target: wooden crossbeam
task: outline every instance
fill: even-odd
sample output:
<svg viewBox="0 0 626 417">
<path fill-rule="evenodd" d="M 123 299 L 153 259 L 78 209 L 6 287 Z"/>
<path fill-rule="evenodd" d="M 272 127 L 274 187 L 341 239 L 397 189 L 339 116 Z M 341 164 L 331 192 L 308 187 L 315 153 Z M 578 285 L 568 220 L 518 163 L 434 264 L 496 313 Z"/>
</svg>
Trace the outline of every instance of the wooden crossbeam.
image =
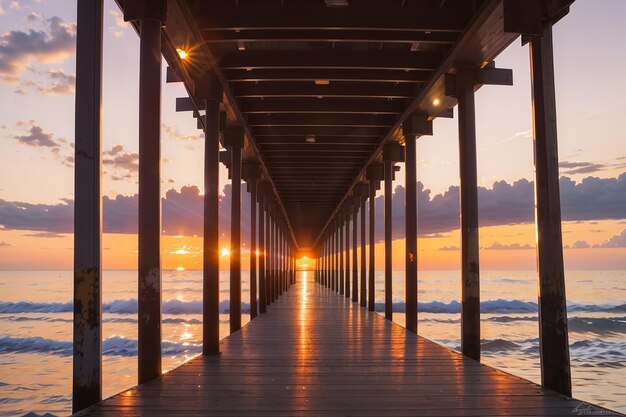
<svg viewBox="0 0 626 417">
<path fill-rule="evenodd" d="M 316 50 L 246 50 L 226 54 L 222 56 L 219 62 L 220 67 L 224 69 L 246 69 L 275 68 L 314 68 L 318 69 L 327 68 L 362 69 L 434 70 L 440 62 L 442 57 L 440 53 L 432 52 L 386 51 L 375 50 L 365 51 Z"/>
<path fill-rule="evenodd" d="M 327 29 L 396 30 L 420 32 L 461 32 L 465 27 L 471 15 L 463 8 L 404 8 L 380 6 L 331 8 L 327 7 L 299 5 L 295 6 L 284 5 L 278 6 L 253 6 L 237 7 L 231 4 L 202 3 L 198 11 L 198 27 L 204 31 L 229 29 L 242 31 L 257 29 L 271 30 L 280 29 L 322 30 Z"/>
<path fill-rule="evenodd" d="M 246 43 L 265 42 L 328 42 L 339 43 L 343 42 L 380 43 L 404 43 L 408 44 L 416 42 L 423 44 L 452 44 L 457 40 L 458 32 L 424 32 L 397 30 L 379 30 L 337 29 L 315 30 L 290 29 L 270 30 L 262 29 L 238 30 L 218 30 L 204 29 L 203 34 L 207 43 L 214 44 L 242 42 Z"/>
<path fill-rule="evenodd" d="M 255 98 L 240 98 L 239 103 L 242 113 L 331 113 L 370 114 L 401 114 L 404 110 L 406 103 L 404 99 L 375 99 L 331 97 L 325 97 L 321 99 L 314 97 L 303 98 L 299 97 L 278 97 L 265 99 Z"/>
<path fill-rule="evenodd" d="M 316 144 L 347 145 L 361 145 L 376 146 L 379 144 L 379 140 L 374 137 L 344 137 L 322 136 L 316 136 Z M 276 145 L 283 145 L 298 144 L 304 142 L 304 137 L 300 136 L 280 136 L 274 137 L 262 136 L 256 141 L 259 146 Z"/>
<path fill-rule="evenodd" d="M 266 136 L 303 136 L 311 134 L 318 136 L 330 136 L 374 137 L 381 138 L 387 133 L 388 129 L 377 127 L 318 127 L 314 128 L 298 126 L 273 126 L 271 127 L 263 126 L 251 128 L 255 137 Z"/>
<path fill-rule="evenodd" d="M 379 115 L 357 114 L 322 114 L 251 114 L 247 116 L 247 122 L 249 127 L 262 126 L 356 126 L 389 127 L 395 122 L 396 118 L 394 115 Z"/>
<path fill-rule="evenodd" d="M 233 94 L 237 97 L 261 98 L 272 97 L 309 97 L 313 98 L 324 97 L 333 97 L 356 98 L 360 97 L 369 98 L 382 98 L 403 99 L 412 98 L 417 92 L 416 87 L 410 84 L 405 84 L 383 83 L 385 82 L 360 84 L 341 82 L 334 82 L 327 85 L 317 85 L 312 82 L 263 82 L 259 83 L 243 83 L 237 84 L 232 87 Z"/>
<path fill-rule="evenodd" d="M 312 81 L 321 80 L 353 82 L 379 82 L 377 81 L 404 83 L 425 83 L 430 75 L 429 71 L 417 70 L 402 70 L 366 69 L 358 70 L 354 69 L 330 68 L 311 69 L 305 68 L 292 68 L 286 69 L 282 68 L 272 69 L 266 69 L 262 68 L 253 70 L 241 69 L 228 69 L 224 70 L 224 75 L 229 82 L 250 82 L 273 81 Z"/>
<path fill-rule="evenodd" d="M 312 144 L 306 143 L 288 143 L 290 144 L 270 145 L 259 145 L 262 152 L 300 151 L 310 152 L 313 151 L 317 152 L 321 151 L 336 152 L 371 152 L 376 146 L 376 144 L 355 144 L 351 145 L 343 144 L 316 143 Z"/>
</svg>

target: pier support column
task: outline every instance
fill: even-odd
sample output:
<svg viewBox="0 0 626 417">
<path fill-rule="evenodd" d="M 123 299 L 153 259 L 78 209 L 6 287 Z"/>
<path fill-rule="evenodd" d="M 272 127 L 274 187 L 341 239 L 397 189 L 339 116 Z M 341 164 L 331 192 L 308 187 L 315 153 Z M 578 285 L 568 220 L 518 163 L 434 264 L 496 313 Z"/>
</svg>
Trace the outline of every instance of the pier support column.
<svg viewBox="0 0 626 417">
<path fill-rule="evenodd" d="M 155 1 L 140 0 L 129 3 L 124 12 L 124 21 L 139 21 L 140 41 L 139 108 L 139 145 L 138 240 L 138 383 L 144 383 L 161 375 L 161 268 L 160 245 L 161 223 L 160 175 L 161 83 L 161 27 L 165 24 L 166 12 L 166 1 L 162 0 Z"/>
<path fill-rule="evenodd" d="M 267 246 L 268 250 L 267 257 L 267 273 L 266 271 L 267 288 L 268 292 L 267 297 L 268 305 L 271 305 L 274 301 L 274 281 L 273 283 L 274 275 L 274 244 L 273 219 L 272 211 L 273 202 L 268 208 L 269 215 L 267 225 Z"/>
<path fill-rule="evenodd" d="M 475 109 L 474 92 L 477 84 L 492 85 L 512 85 L 512 70 L 496 68 L 492 62 L 483 68 L 469 67 L 458 67 L 455 74 L 446 74 L 445 81 L 445 95 L 457 97 L 459 118 L 459 150 L 460 172 L 461 250 L 461 300 L 462 304 L 461 317 L 461 336 L 462 352 L 465 356 L 480 361 L 480 313 L 478 212 L 477 189 L 476 134 Z"/>
<path fill-rule="evenodd" d="M 535 176 L 535 206 L 539 291 L 539 325 L 542 386 L 571 397 L 571 381 L 563 256 L 558 161 L 556 106 L 554 75 L 552 29 L 552 24 L 544 24 L 543 35 L 531 37 L 530 46 L 531 78 L 532 87 Z"/>
<path fill-rule="evenodd" d="M 345 216 L 342 208 L 339 214 L 339 230 L 338 234 L 339 236 L 339 246 L 338 250 L 339 258 L 339 272 L 338 291 L 340 295 L 344 295 L 345 272 L 344 265 L 345 260 L 344 249 L 344 241 L 345 235 L 344 231 L 345 223 Z"/>
<path fill-rule="evenodd" d="M 344 284 L 344 294 L 346 298 L 350 299 L 350 280 L 351 276 L 350 271 L 350 252 L 351 247 L 350 242 L 351 218 L 351 204 L 349 200 L 348 200 L 344 209 L 344 216 L 345 238 L 345 250 L 344 254 L 345 258 L 345 269 Z"/>
<path fill-rule="evenodd" d="M 455 75 L 446 75 L 446 94 L 456 97 L 458 101 L 459 133 L 460 191 L 461 264 L 461 338 L 462 352 L 465 356 L 480 361 L 480 309 L 478 211 L 477 192 L 476 133 L 474 92 L 476 81 L 476 68 L 459 68 Z"/>
<path fill-rule="evenodd" d="M 285 241 L 283 235 L 282 225 L 279 229 L 279 260 L 280 270 L 279 279 L 280 277 L 279 286 L 279 295 L 282 295 L 285 290 L 285 281 L 286 283 L 285 274 L 286 270 L 285 265 L 286 254 L 285 249 Z"/>
<path fill-rule="evenodd" d="M 266 251 L 265 256 L 265 266 L 266 288 L 266 305 L 270 305 L 272 302 L 272 257 L 272 237 L 271 229 L 272 231 L 271 204 L 271 195 L 268 191 L 265 195 L 265 225 L 266 229 L 265 244 Z"/>
<path fill-rule="evenodd" d="M 379 188 L 380 182 L 384 177 L 384 168 L 383 164 L 378 163 L 372 164 L 367 168 L 367 179 L 369 182 L 369 262 L 368 285 L 368 311 L 375 311 L 375 246 L 376 242 L 375 231 L 375 204 L 376 192 Z"/>
<path fill-rule="evenodd" d="M 343 270 L 343 266 L 340 267 L 339 262 L 341 250 L 339 243 L 340 238 L 341 234 L 341 230 L 339 226 L 339 220 L 338 217 L 335 221 L 335 272 L 333 278 L 333 284 L 331 288 L 334 292 L 340 287 L 336 284 L 339 282 L 340 274 L 340 268 Z"/>
<path fill-rule="evenodd" d="M 219 141 L 220 123 L 220 107 L 222 96 L 221 88 L 217 79 L 213 77 L 208 77 L 201 82 L 196 83 L 196 95 L 204 101 L 206 111 L 204 132 L 205 140 L 204 169 L 204 190 L 203 263 L 203 355 L 214 355 L 219 353 L 219 264 L 220 258 L 219 235 L 219 159 L 220 145 Z"/>
<path fill-rule="evenodd" d="M 272 268 L 272 300 L 274 301 L 278 300 L 278 276 L 280 267 L 278 261 L 278 222 L 278 215 L 275 213 L 277 212 L 276 205 L 274 205 L 274 221 L 272 224 L 272 228 L 273 238 L 272 240 L 274 257 L 274 262 Z"/>
<path fill-rule="evenodd" d="M 397 162 L 403 162 L 404 147 L 396 143 L 391 143 L 384 146 L 383 150 L 384 172 L 384 188 L 385 192 L 384 199 L 385 242 L 385 318 L 392 321 L 393 315 L 392 273 L 392 217 L 393 179 L 395 179 L 395 173 L 394 164 Z"/>
<path fill-rule="evenodd" d="M 357 242 L 357 217 L 360 199 L 359 195 L 355 193 L 352 198 L 352 267 L 352 301 L 358 304 L 358 297 L 359 293 L 358 288 L 358 265 Z"/>
<path fill-rule="evenodd" d="M 241 155 L 244 142 L 244 133 L 242 127 L 231 127 L 226 130 L 224 136 L 224 145 L 230 152 L 231 160 L 230 171 L 232 183 L 231 194 L 231 216 L 230 271 L 230 332 L 233 333 L 241 328 L 241 169 L 242 159 Z"/>
<path fill-rule="evenodd" d="M 102 124 L 101 117 L 103 0 L 96 0 L 88 2 L 78 1 L 77 22 L 75 124 L 75 168 L 74 261 L 73 372 L 72 407 L 73 414 L 100 401 L 102 397 L 102 365 L 101 262 L 102 211 L 101 182 L 101 170 Z"/>
<path fill-rule="evenodd" d="M 265 182 L 259 182 L 257 186 L 259 209 L 259 237 L 258 250 L 259 254 L 258 258 L 259 268 L 259 312 L 262 314 L 266 313 L 267 309 L 266 275 L 266 268 L 265 223 Z"/>
<path fill-rule="evenodd" d="M 360 200 L 360 234 L 361 238 L 360 267 L 361 265 L 360 274 L 360 307 L 366 307 L 367 303 L 367 291 L 366 278 L 367 274 L 366 257 L 366 218 L 365 214 L 366 208 L 366 204 L 368 193 L 368 185 L 364 183 L 360 183 L 358 186 L 358 193 Z"/>
<path fill-rule="evenodd" d="M 418 288 L 417 249 L 417 168 L 416 143 L 418 138 L 423 135 L 432 135 L 432 121 L 428 120 L 427 114 L 413 114 L 403 124 L 403 132 L 406 147 L 405 164 L 405 234 L 406 243 L 405 270 L 406 324 L 406 329 L 417 334 L 418 323 L 417 318 Z"/>
<path fill-rule="evenodd" d="M 249 284 L 250 294 L 250 320 L 254 319 L 257 315 L 258 308 L 257 303 L 257 266 L 258 262 L 257 231 L 257 185 L 261 172 L 257 161 L 247 161 L 243 163 L 242 171 L 244 179 L 247 183 L 247 188 L 250 193 L 250 272 L 250 280 Z"/>
</svg>

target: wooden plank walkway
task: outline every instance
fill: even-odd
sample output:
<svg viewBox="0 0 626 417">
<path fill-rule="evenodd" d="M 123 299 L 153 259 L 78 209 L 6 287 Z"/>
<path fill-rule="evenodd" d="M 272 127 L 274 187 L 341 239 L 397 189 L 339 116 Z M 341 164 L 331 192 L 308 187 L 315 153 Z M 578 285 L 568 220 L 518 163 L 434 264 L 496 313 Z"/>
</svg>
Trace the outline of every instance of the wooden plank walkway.
<svg viewBox="0 0 626 417">
<path fill-rule="evenodd" d="M 198 357 L 158 379 L 121 393 L 77 414 L 81 416 L 283 416 L 289 415 L 318 416 L 531 416 L 586 415 L 573 412 L 581 403 L 540 389 L 537 385 L 478 363 L 411 333 L 375 313 L 371 313 L 331 291 L 314 283 L 310 274 L 282 296 L 267 312 L 220 342 L 221 355 L 213 357 Z"/>
</svg>

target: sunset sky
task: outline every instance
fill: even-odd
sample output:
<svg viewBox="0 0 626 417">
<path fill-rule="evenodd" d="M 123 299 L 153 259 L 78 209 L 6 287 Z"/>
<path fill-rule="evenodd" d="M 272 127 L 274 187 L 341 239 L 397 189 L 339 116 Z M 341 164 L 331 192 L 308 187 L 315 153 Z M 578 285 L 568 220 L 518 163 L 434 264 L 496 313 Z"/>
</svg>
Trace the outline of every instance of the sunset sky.
<svg viewBox="0 0 626 417">
<path fill-rule="evenodd" d="M 0 269 L 70 269 L 72 265 L 74 98 L 76 1 L 59 0 L 0 0 L 0 211 Z M 626 129 L 624 125 L 626 85 L 626 43 L 622 35 L 626 22 L 626 2 L 622 0 L 576 0 L 569 15 L 555 26 L 554 37 L 565 256 L 568 269 L 626 269 Z M 533 222 L 533 166 L 531 116 L 531 99 L 528 48 L 515 41 L 496 61 L 498 67 L 513 68 L 514 87 L 486 86 L 476 95 L 481 257 L 482 269 L 535 269 L 535 234 Z M 103 169 L 104 219 L 103 260 L 105 268 L 135 269 L 137 259 L 136 214 L 138 130 L 138 36 L 123 20 L 113 0 L 105 2 L 103 118 Z M 181 85 L 163 83 L 162 111 L 163 268 L 201 268 L 201 224 L 203 140 L 190 113 L 175 113 L 175 98 L 186 94 Z M 456 119 L 435 120 L 433 137 L 423 137 L 418 141 L 419 217 L 419 264 L 421 269 L 457 269 L 460 260 L 458 223 L 458 148 Z M 401 209 L 404 199 L 403 170 L 396 183 L 394 268 L 403 267 Z M 226 169 L 220 168 L 223 247 L 227 247 L 230 197 Z M 383 261 L 382 245 L 377 245 L 377 259 Z M 382 215 L 382 201 L 379 196 L 378 213 Z M 244 211 L 250 195 L 244 194 Z"/>
</svg>

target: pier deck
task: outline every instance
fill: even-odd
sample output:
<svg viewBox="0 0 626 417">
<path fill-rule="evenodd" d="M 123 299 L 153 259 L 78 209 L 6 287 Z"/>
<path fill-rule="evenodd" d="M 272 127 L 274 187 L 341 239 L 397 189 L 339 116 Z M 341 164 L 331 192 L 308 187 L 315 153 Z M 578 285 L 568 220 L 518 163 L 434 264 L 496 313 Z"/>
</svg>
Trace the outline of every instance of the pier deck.
<svg viewBox="0 0 626 417">
<path fill-rule="evenodd" d="M 544 416 L 571 415 L 580 402 L 540 388 L 536 384 L 483 365 L 407 331 L 402 327 L 362 308 L 323 286 L 314 283 L 309 273 L 288 291 L 264 314 L 220 342 L 220 356 L 200 356 L 160 378 L 123 392 L 77 414 L 81 416 L 253 416 L 321 415 L 388 416 Z"/>
</svg>

